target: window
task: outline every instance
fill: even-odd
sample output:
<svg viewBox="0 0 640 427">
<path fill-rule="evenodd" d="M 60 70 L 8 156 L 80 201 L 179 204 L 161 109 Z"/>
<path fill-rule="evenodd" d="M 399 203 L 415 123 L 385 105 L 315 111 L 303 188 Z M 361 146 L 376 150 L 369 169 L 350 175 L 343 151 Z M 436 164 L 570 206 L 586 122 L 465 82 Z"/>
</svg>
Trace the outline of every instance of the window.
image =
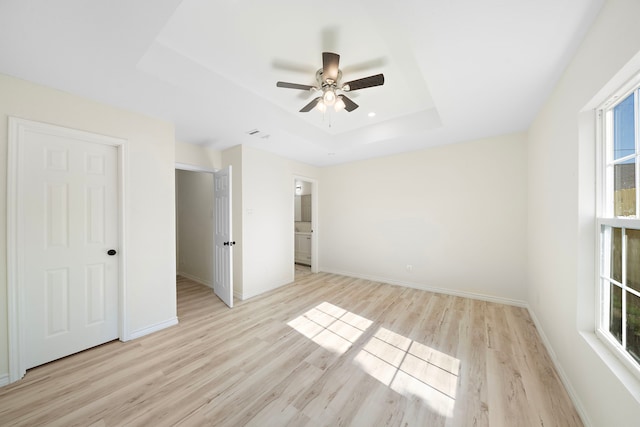
<svg viewBox="0 0 640 427">
<path fill-rule="evenodd" d="M 597 335 L 640 377 L 640 199 L 639 195 L 640 161 L 640 85 L 636 79 L 635 84 L 621 91 L 607 101 L 598 113 L 601 139 L 599 161 L 600 166 L 599 181 L 598 238 L 599 264 L 598 293 L 599 297 Z"/>
</svg>

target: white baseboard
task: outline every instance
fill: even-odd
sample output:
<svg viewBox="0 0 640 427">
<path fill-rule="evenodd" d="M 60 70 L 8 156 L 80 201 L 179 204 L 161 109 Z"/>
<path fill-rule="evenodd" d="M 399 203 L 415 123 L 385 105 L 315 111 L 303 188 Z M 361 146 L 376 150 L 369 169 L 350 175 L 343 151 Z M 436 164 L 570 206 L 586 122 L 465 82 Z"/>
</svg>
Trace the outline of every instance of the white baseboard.
<svg viewBox="0 0 640 427">
<path fill-rule="evenodd" d="M 212 283 L 197 276 L 187 273 L 180 271 L 176 273 L 178 276 L 182 276 L 186 278 L 208 287 L 213 288 L 213 284 Z"/>
<path fill-rule="evenodd" d="M 7 374 L 4 374 L 0 375 L 0 387 L 1 387 L 5 386 L 9 384 L 9 375 Z"/>
<path fill-rule="evenodd" d="M 363 279 L 377 282 L 390 284 L 437 293 L 491 302 L 526 308 L 528 304 L 524 301 L 487 295 L 464 291 L 455 290 L 430 286 L 418 283 L 400 281 L 388 278 L 365 275 L 350 272 L 334 270 L 329 270 L 321 268 L 321 271 L 324 272 Z"/>
<path fill-rule="evenodd" d="M 149 334 L 153 333 L 178 324 L 178 318 L 174 317 L 165 321 L 134 331 L 128 336 L 129 340 L 131 340 L 142 337 Z"/>
<path fill-rule="evenodd" d="M 585 427 L 591 427 L 592 425 L 591 421 L 586 412 L 583 405 L 558 359 L 537 317 L 531 307 L 527 306 L 527 309 L 541 338 L 542 342 L 545 347 L 560 378 Z"/>
</svg>

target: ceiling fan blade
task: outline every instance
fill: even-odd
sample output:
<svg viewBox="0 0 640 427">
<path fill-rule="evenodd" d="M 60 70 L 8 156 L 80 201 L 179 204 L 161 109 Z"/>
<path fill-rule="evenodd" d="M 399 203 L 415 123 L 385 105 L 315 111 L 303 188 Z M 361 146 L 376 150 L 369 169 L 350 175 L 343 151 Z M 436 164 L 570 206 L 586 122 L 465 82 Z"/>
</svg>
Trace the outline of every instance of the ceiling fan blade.
<svg viewBox="0 0 640 427">
<path fill-rule="evenodd" d="M 330 52 L 323 52 L 323 69 L 322 76 L 325 82 L 328 78 L 334 81 L 337 81 L 339 68 L 339 63 L 340 55 Z"/>
<path fill-rule="evenodd" d="M 308 112 L 312 110 L 318 103 L 318 102 L 322 100 L 322 97 L 317 97 L 310 102 L 301 109 L 300 112 Z"/>
<path fill-rule="evenodd" d="M 359 106 L 349 98 L 344 95 L 340 95 L 337 97 L 343 101 L 345 105 L 344 109 L 348 112 L 350 112 L 358 108 Z"/>
<path fill-rule="evenodd" d="M 316 87 L 314 86 L 307 85 L 292 83 L 278 81 L 276 85 L 277 87 L 294 89 L 305 90 L 310 90 Z"/>
<path fill-rule="evenodd" d="M 379 86 L 384 84 L 384 74 L 379 74 L 371 76 L 351 81 L 343 84 L 343 89 L 346 85 L 349 87 L 348 91 L 352 91 L 370 87 Z"/>
</svg>

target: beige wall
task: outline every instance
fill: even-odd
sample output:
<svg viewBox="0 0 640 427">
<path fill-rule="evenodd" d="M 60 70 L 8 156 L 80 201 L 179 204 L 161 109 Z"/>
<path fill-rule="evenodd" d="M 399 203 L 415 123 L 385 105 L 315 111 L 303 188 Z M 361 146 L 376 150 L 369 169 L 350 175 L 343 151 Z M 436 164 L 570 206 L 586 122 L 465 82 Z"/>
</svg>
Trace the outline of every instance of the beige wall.
<svg viewBox="0 0 640 427">
<path fill-rule="evenodd" d="M 319 206 L 322 228 L 320 232 L 320 269 L 425 289 L 433 289 L 448 293 L 470 295 L 488 299 L 524 304 L 525 295 L 526 231 L 526 143 L 524 133 L 439 147 L 426 150 L 325 168 L 321 172 L 321 192 Z"/>
<path fill-rule="evenodd" d="M 294 185 L 296 176 L 317 179 L 319 172 L 318 168 L 284 158 L 259 150 L 243 146 L 238 146 L 223 152 L 223 163 L 233 165 L 233 221 L 234 239 L 239 243 L 234 249 L 234 289 L 240 298 L 246 299 L 294 281 Z M 241 187 L 237 186 L 241 180 Z"/>
<path fill-rule="evenodd" d="M 318 211 L 319 269 L 378 279 L 420 288 L 481 297 L 486 299 L 525 304 L 526 226 L 526 141 L 523 133 L 320 169 L 244 146 L 237 146 L 222 153 L 223 165 L 233 164 L 233 222 L 234 238 L 238 243 L 234 249 L 234 287 L 236 295 L 246 299 L 292 281 L 294 252 L 292 227 L 294 216 L 294 177 L 306 177 L 318 181 Z"/>
<path fill-rule="evenodd" d="M 222 153 L 202 146 L 176 141 L 175 146 L 175 162 L 182 165 L 188 165 L 208 170 L 220 169 L 222 166 Z"/>
<path fill-rule="evenodd" d="M 125 194 L 126 294 L 126 320 L 125 329 L 130 336 L 141 335 L 176 321 L 175 259 L 174 152 L 174 129 L 172 124 L 104 105 L 72 95 L 0 74 L 0 273 L 0 374 L 0 378 L 8 372 L 7 315 L 6 193 L 7 179 L 7 131 L 8 115 L 125 139 L 128 157 L 125 166 Z"/>
<path fill-rule="evenodd" d="M 636 0 L 611 0 L 606 3 L 559 83 L 539 113 L 529 132 L 528 154 L 528 205 L 529 209 L 528 244 L 528 301 L 543 337 L 550 347 L 563 377 L 587 425 L 600 426 L 636 426 L 640 417 L 640 382 L 605 350 L 593 333 L 595 322 L 595 195 L 595 117 L 592 107 L 584 109 L 593 99 L 640 50 L 640 3 Z M 634 71 L 640 72 L 639 60 Z M 608 94 L 616 85 L 609 86 Z"/>
</svg>

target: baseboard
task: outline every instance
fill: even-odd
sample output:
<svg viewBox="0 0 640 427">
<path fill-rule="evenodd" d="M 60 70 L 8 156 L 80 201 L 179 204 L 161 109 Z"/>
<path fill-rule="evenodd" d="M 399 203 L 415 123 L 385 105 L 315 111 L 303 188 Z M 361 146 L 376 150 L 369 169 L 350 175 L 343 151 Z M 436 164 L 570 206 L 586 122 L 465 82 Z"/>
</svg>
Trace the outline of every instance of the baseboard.
<svg viewBox="0 0 640 427">
<path fill-rule="evenodd" d="M 178 272 L 177 273 L 178 276 L 182 276 L 193 281 L 211 288 L 213 288 L 213 284 L 212 283 L 197 276 L 189 274 L 190 273 L 180 272 L 182 271 Z"/>
<path fill-rule="evenodd" d="M 585 427 L 591 427 L 592 425 L 591 421 L 586 412 L 584 406 L 578 396 L 556 355 L 534 311 L 527 305 L 526 307 L 542 341 L 562 382 L 582 421 Z"/>
<path fill-rule="evenodd" d="M 174 317 L 165 321 L 134 331 L 128 336 L 129 340 L 131 340 L 142 337 L 149 334 L 153 333 L 178 324 L 178 318 Z"/>
<path fill-rule="evenodd" d="M 425 285 L 424 284 L 401 281 L 383 277 L 379 277 L 359 274 L 351 272 L 332 270 L 321 268 L 320 270 L 324 272 L 363 279 L 377 282 L 390 284 L 437 293 L 455 296 L 490 302 L 526 308 L 528 304 L 524 301 L 487 295 L 464 291 L 455 290 Z"/>
<path fill-rule="evenodd" d="M 9 375 L 7 374 L 4 374 L 0 375 L 0 387 L 1 387 L 5 386 L 9 384 Z"/>
</svg>

